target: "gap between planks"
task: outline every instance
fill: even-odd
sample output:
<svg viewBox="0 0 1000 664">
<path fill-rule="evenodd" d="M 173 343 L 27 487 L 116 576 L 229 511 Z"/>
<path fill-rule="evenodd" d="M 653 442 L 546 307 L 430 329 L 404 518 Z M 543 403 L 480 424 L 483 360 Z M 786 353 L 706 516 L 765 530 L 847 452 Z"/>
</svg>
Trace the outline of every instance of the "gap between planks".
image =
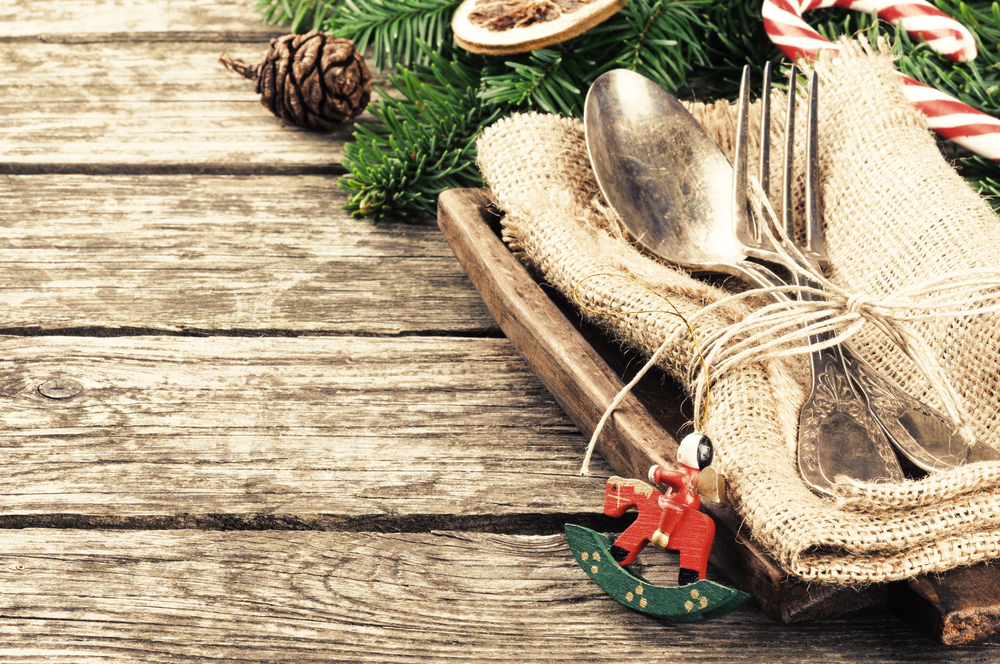
<svg viewBox="0 0 1000 664">
<path fill-rule="evenodd" d="M 257 0 L 102 0 L 5 0 L 0 15 L 0 34 L 8 38 L 20 37 L 25 38 L 47 35 L 71 38 L 75 35 L 113 32 L 125 39 L 141 38 L 144 33 L 233 33 L 258 33 L 280 30 L 282 26 L 268 26 L 261 19 L 262 14 L 256 9 Z"/>
<path fill-rule="evenodd" d="M 160 31 L 124 32 L 55 33 L 45 32 L 34 34 L 0 36 L 0 44 L 26 44 L 34 42 L 49 44 L 92 44 L 115 43 L 147 43 L 160 42 L 181 43 L 188 42 L 211 43 L 239 43 L 266 44 L 272 39 L 288 33 L 283 29 L 272 28 L 265 30 L 224 31 Z"/>
<path fill-rule="evenodd" d="M 343 159 L 343 147 L 355 131 L 354 123 L 343 124 L 330 132 L 313 132 L 285 124 L 263 107 L 251 81 L 227 70 L 217 61 L 221 51 L 255 62 L 267 45 L 266 39 L 261 44 L 197 42 L 114 42 L 90 44 L 26 42 L 0 43 L 0 74 L 6 82 L 4 99 L 0 102 L 0 128 L 6 172 L 43 172 L 47 169 L 83 172 L 90 166 L 99 174 L 121 166 L 124 172 L 155 169 L 198 173 L 200 168 L 258 173 L 274 167 L 275 172 L 336 172 Z M 373 72 L 374 86 L 387 88 L 385 73 Z M 366 110 L 355 122 L 373 122 L 373 117 Z"/>
</svg>

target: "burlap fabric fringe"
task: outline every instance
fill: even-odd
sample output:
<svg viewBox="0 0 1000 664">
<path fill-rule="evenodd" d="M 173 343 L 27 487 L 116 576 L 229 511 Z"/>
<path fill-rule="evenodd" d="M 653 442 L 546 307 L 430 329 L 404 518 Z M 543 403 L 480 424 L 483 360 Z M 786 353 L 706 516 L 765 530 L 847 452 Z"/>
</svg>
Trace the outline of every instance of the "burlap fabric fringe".
<svg viewBox="0 0 1000 664">
<path fill-rule="evenodd" d="M 716 468 L 729 480 L 731 497 L 753 535 L 788 572 L 806 580 L 845 583 L 889 581 L 1000 557 L 1000 463 L 979 464 L 891 486 L 843 482 L 840 500 L 823 499 L 808 489 L 797 473 L 795 447 L 798 411 L 805 399 L 803 362 L 767 357 L 719 375 L 712 384 L 712 400 L 704 428 L 717 444 Z M 821 78 L 821 161 L 827 248 L 833 267 L 829 277 L 847 291 L 885 298 L 900 289 L 962 267 L 1000 269 L 1000 238 L 995 214 L 942 159 L 921 115 L 907 103 L 886 50 L 846 42 L 840 60 L 817 65 Z M 684 382 L 691 380 L 697 352 L 685 323 L 667 311 L 662 298 L 619 274 L 630 277 L 666 297 L 693 324 L 699 338 L 712 338 L 752 314 L 764 301 L 733 300 L 730 293 L 641 255 L 623 236 L 618 221 L 605 206 L 589 165 L 581 123 L 555 116 L 532 114 L 505 118 L 483 132 L 479 142 L 480 166 L 498 206 L 505 211 L 504 237 L 513 251 L 538 269 L 549 283 L 571 298 L 575 285 L 581 304 L 599 312 L 641 311 L 645 313 L 612 317 L 586 314 L 615 338 L 651 355 L 667 341 L 658 365 Z M 1000 447 L 997 415 L 1000 402 L 1000 358 L 997 354 L 1000 314 L 912 321 L 964 401 L 976 437 Z M 899 349 L 877 330 L 865 327 L 851 341 L 867 360 L 906 389 L 932 404 L 940 405 L 925 379 Z M 692 111 L 731 155 L 734 110 L 726 103 L 690 106 Z"/>
</svg>

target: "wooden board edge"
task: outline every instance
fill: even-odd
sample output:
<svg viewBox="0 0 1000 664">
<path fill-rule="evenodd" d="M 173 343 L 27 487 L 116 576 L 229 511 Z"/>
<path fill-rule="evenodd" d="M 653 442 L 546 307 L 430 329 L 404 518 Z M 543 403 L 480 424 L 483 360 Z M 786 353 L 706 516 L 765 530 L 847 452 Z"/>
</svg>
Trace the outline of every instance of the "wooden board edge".
<svg viewBox="0 0 1000 664">
<path fill-rule="evenodd" d="M 952 646 L 971 644 L 995 636 L 1000 630 L 1000 567 L 994 563 L 985 562 L 953 569 L 941 574 L 920 576 L 891 586 L 888 598 L 888 609 L 908 622 L 922 632 L 933 636 L 945 645 Z"/>
</svg>

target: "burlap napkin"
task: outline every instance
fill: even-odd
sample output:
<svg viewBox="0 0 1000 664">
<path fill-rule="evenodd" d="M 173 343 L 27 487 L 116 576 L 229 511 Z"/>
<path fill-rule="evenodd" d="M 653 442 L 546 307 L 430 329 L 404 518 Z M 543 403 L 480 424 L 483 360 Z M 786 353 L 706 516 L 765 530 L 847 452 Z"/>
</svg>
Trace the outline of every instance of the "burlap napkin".
<svg viewBox="0 0 1000 664">
<path fill-rule="evenodd" d="M 728 478 L 732 500 L 754 536 L 788 572 L 804 579 L 840 583 L 889 581 L 1000 557 L 1000 463 L 981 463 L 899 484 L 842 484 L 838 500 L 816 495 L 800 480 L 796 463 L 797 414 L 805 398 L 804 362 L 765 357 L 714 378 L 704 431 L 717 443 L 716 469 Z M 846 43 L 840 60 L 815 65 L 821 76 L 821 163 L 825 222 L 832 280 L 849 291 L 880 297 L 935 276 L 970 267 L 1000 268 L 1000 236 L 996 214 L 943 160 L 922 116 L 905 99 L 889 53 L 861 41 Z M 739 322 L 761 302 L 731 299 L 729 293 L 644 256 L 623 236 L 619 222 L 604 203 L 590 167 L 581 122 L 552 115 L 528 114 L 508 117 L 485 130 L 478 142 L 480 167 L 498 206 L 505 211 L 504 236 L 514 253 L 537 268 L 550 284 L 581 303 L 584 313 L 615 338 L 650 355 L 667 340 L 671 341 L 658 365 L 690 386 L 698 354 L 685 323 L 665 305 L 664 297 L 686 318 L 694 317 L 697 336 L 704 339 Z M 976 437 L 1000 448 L 997 416 L 1000 399 L 999 315 L 995 313 L 914 323 L 963 399 Z M 887 338 L 869 325 L 851 341 L 864 358 L 911 393 L 937 406 L 939 400 L 919 371 Z M 712 105 L 691 104 L 690 109 L 731 156 L 734 108 L 723 102 Z M 592 312 L 645 312 L 605 317 Z M 714 303 L 709 315 L 695 316 Z M 780 145 L 780 128 L 773 138 Z"/>
</svg>

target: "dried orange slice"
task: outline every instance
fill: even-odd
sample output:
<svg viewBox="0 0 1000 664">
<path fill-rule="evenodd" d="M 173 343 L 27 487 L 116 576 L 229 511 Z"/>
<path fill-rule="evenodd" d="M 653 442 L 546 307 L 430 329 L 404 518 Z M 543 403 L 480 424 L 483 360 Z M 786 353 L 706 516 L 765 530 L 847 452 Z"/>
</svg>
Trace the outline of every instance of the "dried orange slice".
<svg viewBox="0 0 1000 664">
<path fill-rule="evenodd" d="M 464 0 L 457 10 L 452 21 L 452 29 L 458 46 L 475 53 L 498 55 L 525 52 L 561 42 L 576 36 L 605 20 L 625 6 L 627 0 Z"/>
</svg>

